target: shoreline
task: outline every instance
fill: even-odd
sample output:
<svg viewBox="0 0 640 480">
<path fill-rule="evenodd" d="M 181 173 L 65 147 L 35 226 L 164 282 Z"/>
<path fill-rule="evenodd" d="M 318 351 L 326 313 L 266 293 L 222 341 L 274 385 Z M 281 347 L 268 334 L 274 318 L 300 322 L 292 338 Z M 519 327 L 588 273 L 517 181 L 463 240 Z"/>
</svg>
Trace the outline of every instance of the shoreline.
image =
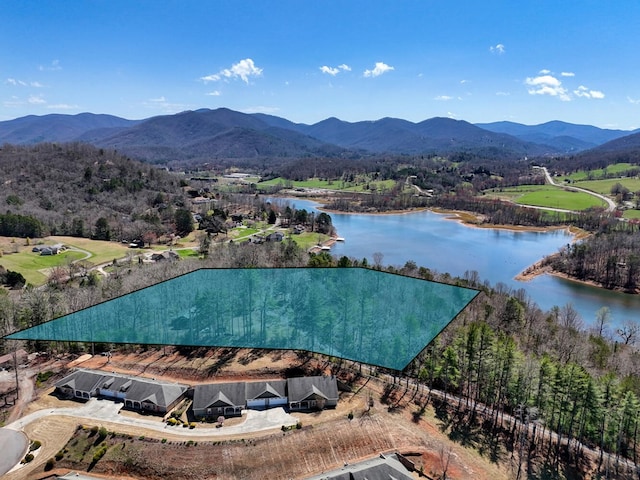
<svg viewBox="0 0 640 480">
<path fill-rule="evenodd" d="M 323 203 L 330 200 L 325 197 L 307 197 L 308 200 L 319 203 L 321 206 L 317 209 L 324 212 L 334 214 L 369 215 L 393 215 L 417 213 L 426 211 L 445 216 L 446 219 L 456 221 L 470 228 L 480 228 L 522 232 L 545 232 L 559 230 L 565 230 L 572 235 L 572 244 L 591 235 L 592 234 L 573 226 L 543 226 L 539 227 L 529 226 L 483 224 L 477 223 L 482 217 L 472 212 L 423 207 L 410 210 L 393 210 L 385 212 L 342 212 L 324 208 Z M 623 289 L 608 289 L 598 282 L 587 280 L 580 280 L 561 272 L 555 271 L 550 265 L 544 265 L 545 259 L 556 254 L 552 254 L 539 260 L 525 269 L 513 278 L 519 282 L 528 282 L 541 275 L 548 274 L 569 281 L 604 290 L 632 295 L 640 294 L 640 291 L 630 292 Z M 333 237 L 322 244 L 330 246 L 336 243 Z"/>
<path fill-rule="evenodd" d="M 550 275 L 571 282 L 617 293 L 621 293 L 631 295 L 638 295 L 640 292 L 639 290 L 633 291 L 629 291 L 622 288 L 607 288 L 601 283 L 590 280 L 580 280 L 565 273 L 554 270 L 550 265 L 544 265 L 544 258 L 530 266 L 514 277 L 515 281 L 528 282 L 542 275 Z"/>
</svg>

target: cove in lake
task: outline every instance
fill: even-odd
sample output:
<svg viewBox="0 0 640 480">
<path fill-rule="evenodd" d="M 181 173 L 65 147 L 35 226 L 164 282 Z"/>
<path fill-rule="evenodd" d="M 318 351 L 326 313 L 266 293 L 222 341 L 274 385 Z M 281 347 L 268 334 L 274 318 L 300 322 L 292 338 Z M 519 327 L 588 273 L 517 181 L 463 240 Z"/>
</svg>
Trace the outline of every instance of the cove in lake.
<svg viewBox="0 0 640 480">
<path fill-rule="evenodd" d="M 626 320 L 638 321 L 640 314 L 640 296 L 620 293 L 586 285 L 550 275 L 541 275 L 527 282 L 518 282 L 514 277 L 531 265 L 572 241 L 573 237 L 565 230 L 534 232 L 470 227 L 431 211 L 422 211 L 410 213 L 375 215 L 331 213 L 333 224 L 340 236 L 345 238 L 346 242 L 338 242 L 331 248 L 331 253 L 339 257 L 343 255 L 360 259 L 367 257 L 368 263 L 373 263 L 373 256 L 377 251 L 383 255 L 382 264 L 401 267 L 410 259 L 420 266 L 455 276 L 463 276 L 466 271 L 477 271 L 481 281 L 488 281 L 494 287 L 501 283 L 513 289 L 524 289 L 530 298 L 543 310 L 548 311 L 554 306 L 561 307 L 569 303 L 579 312 L 586 325 L 594 323 L 596 311 L 604 306 L 610 307 L 613 331 Z M 299 209 L 318 212 L 318 203 L 290 197 L 289 199 L 270 199 L 274 202 L 286 202 Z"/>
</svg>

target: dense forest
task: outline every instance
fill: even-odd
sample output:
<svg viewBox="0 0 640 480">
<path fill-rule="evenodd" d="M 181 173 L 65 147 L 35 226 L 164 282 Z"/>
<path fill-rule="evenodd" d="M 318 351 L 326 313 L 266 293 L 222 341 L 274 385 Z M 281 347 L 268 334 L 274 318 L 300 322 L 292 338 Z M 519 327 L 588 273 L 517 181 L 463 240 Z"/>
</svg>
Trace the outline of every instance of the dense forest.
<svg viewBox="0 0 640 480">
<path fill-rule="evenodd" d="M 176 233 L 176 215 L 190 208 L 176 176 L 146 164 L 134 161 L 115 152 L 96 148 L 85 144 L 39 144 L 31 147 L 3 145 L 0 151 L 0 181 L 3 186 L 0 202 L 5 205 L 0 218 L 0 235 L 22 237 L 39 237 L 51 234 L 119 240 L 140 238 L 146 231 L 153 231 L 157 236 Z"/>
</svg>

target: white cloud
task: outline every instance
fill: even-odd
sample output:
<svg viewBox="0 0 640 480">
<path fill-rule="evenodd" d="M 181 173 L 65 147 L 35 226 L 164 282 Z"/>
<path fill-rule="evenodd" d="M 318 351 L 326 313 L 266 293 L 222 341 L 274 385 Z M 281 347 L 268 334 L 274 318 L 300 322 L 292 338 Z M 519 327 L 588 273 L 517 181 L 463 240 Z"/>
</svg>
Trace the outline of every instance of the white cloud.
<svg viewBox="0 0 640 480">
<path fill-rule="evenodd" d="M 575 75 L 575 73 L 571 72 L 561 72 L 561 76 L 564 77 L 574 77 Z"/>
<path fill-rule="evenodd" d="M 571 98 L 566 88 L 563 87 L 561 81 L 555 77 L 547 73 L 541 75 L 536 77 L 530 77 L 526 78 L 525 83 L 531 88 L 528 88 L 528 93 L 534 95 L 547 95 L 557 97 L 563 101 L 570 101 Z M 539 73 L 548 72 L 545 69 Z"/>
<path fill-rule="evenodd" d="M 160 96 L 162 97 L 154 98 L 149 99 L 150 102 L 162 103 L 166 102 L 166 98 L 164 96 Z"/>
<path fill-rule="evenodd" d="M 460 84 L 465 84 L 471 82 L 468 80 L 464 79 L 460 81 Z"/>
<path fill-rule="evenodd" d="M 375 62 L 375 66 L 372 70 L 368 70 L 368 69 L 364 71 L 364 77 L 376 77 L 381 75 L 389 71 L 393 71 L 394 67 L 386 64 L 382 62 Z"/>
<path fill-rule="evenodd" d="M 538 72 L 540 76 L 541 75 L 547 75 L 551 73 L 551 71 L 547 69 L 543 69 Z"/>
<path fill-rule="evenodd" d="M 600 91 L 590 89 L 582 85 L 580 85 L 577 90 L 574 90 L 574 94 L 578 97 L 593 99 L 601 99 L 605 97 L 604 93 Z"/>
<path fill-rule="evenodd" d="M 28 103 L 35 105 L 39 105 L 47 103 L 45 99 L 40 95 L 32 95 L 27 99 Z"/>
<path fill-rule="evenodd" d="M 199 78 L 206 83 L 213 81 L 219 81 L 223 79 L 235 79 L 239 78 L 247 84 L 249 83 L 249 77 L 257 77 L 262 75 L 263 69 L 256 66 L 254 62 L 250 57 L 239 61 L 238 63 L 234 64 L 229 68 L 221 70 L 221 71 L 217 73 Z"/>
<path fill-rule="evenodd" d="M 319 67 L 322 73 L 329 74 L 327 75 L 335 76 L 342 71 L 351 71 L 351 67 L 345 64 L 342 64 L 337 67 L 323 66 Z"/>
<path fill-rule="evenodd" d="M 333 76 L 337 75 L 340 71 L 339 68 L 334 68 L 327 66 L 321 66 L 320 68 L 321 72 Z"/>
<path fill-rule="evenodd" d="M 5 84 L 8 84 L 14 86 L 28 86 L 36 88 L 41 88 L 45 87 L 41 83 L 36 81 L 28 82 L 21 80 L 13 78 L 8 78 L 5 80 Z"/>
<path fill-rule="evenodd" d="M 62 110 L 74 110 L 79 109 L 79 105 L 59 104 L 56 104 L 52 105 L 47 105 L 48 110 L 49 109 Z"/>
<path fill-rule="evenodd" d="M 446 95 L 435 96 L 434 100 L 443 101 L 448 101 L 453 99 L 454 97 Z"/>
<path fill-rule="evenodd" d="M 499 91 L 497 93 L 496 91 L 496 96 L 510 96 L 510 93 L 509 92 Z"/>
<path fill-rule="evenodd" d="M 217 90 L 214 90 L 214 91 L 206 93 L 205 95 L 210 96 L 220 96 L 221 94 L 221 92 Z"/>
<path fill-rule="evenodd" d="M 630 97 L 627 97 L 628 102 L 635 105 L 640 105 L 640 99 L 634 99 Z"/>
<path fill-rule="evenodd" d="M 40 65 L 39 68 L 40 71 L 55 71 L 62 70 L 59 60 L 55 59 L 57 60 L 53 60 L 49 66 L 44 66 Z"/>
<path fill-rule="evenodd" d="M 504 44 L 499 43 L 499 44 L 490 47 L 489 50 L 492 53 L 496 54 L 501 55 L 505 53 L 505 48 Z"/>
</svg>

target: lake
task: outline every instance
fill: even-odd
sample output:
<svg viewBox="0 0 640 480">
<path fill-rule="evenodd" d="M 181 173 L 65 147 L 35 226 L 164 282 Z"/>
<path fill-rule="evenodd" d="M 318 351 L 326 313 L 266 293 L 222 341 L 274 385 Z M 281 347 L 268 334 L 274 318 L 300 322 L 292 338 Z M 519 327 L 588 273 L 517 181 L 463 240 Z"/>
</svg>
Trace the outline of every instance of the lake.
<svg viewBox="0 0 640 480">
<path fill-rule="evenodd" d="M 586 324 L 593 324 L 598 309 L 606 305 L 611 311 L 613 328 L 629 319 L 637 321 L 640 314 L 640 296 L 609 291 L 548 275 L 541 275 L 530 281 L 520 283 L 514 277 L 528 267 L 545 256 L 557 252 L 559 248 L 571 242 L 573 237 L 564 229 L 546 232 L 531 232 L 469 227 L 444 215 L 426 211 L 412 213 L 375 215 L 331 213 L 333 224 L 340 236 L 345 238 L 346 242 L 338 242 L 331 248 L 331 253 L 339 257 L 343 255 L 360 259 L 365 258 L 372 264 L 375 252 L 382 254 L 382 265 L 402 266 L 410 259 L 417 264 L 442 273 L 446 272 L 454 276 L 463 276 L 466 271 L 477 271 L 482 281 L 489 281 L 492 286 L 502 283 L 514 289 L 524 289 L 532 300 L 545 310 L 571 303 L 580 314 Z M 293 198 L 289 199 L 270 199 L 275 202 L 286 201 L 297 208 L 317 211 L 317 203 L 307 200 Z"/>
</svg>

